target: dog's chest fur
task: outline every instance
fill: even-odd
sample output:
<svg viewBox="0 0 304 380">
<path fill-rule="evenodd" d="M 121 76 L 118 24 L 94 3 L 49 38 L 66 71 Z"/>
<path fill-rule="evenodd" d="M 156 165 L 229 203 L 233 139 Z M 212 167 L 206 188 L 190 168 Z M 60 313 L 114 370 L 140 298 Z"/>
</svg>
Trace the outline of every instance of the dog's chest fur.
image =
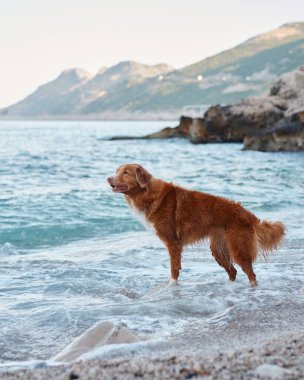
<svg viewBox="0 0 304 380">
<path fill-rule="evenodd" d="M 129 199 L 127 202 L 129 206 L 135 215 L 144 226 L 149 229 L 155 230 L 153 223 L 152 223 L 147 220 L 145 211 L 140 210 L 135 204 L 132 200 Z"/>
</svg>

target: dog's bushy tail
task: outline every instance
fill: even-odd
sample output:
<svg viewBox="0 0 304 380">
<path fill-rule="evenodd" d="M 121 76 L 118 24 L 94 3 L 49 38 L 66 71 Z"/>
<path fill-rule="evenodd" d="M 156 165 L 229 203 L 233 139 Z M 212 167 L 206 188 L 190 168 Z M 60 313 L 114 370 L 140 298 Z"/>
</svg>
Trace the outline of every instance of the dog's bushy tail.
<svg viewBox="0 0 304 380">
<path fill-rule="evenodd" d="M 278 248 L 282 241 L 285 235 L 286 231 L 284 224 L 278 221 L 276 222 L 263 221 L 259 221 L 255 228 L 256 232 L 259 251 L 265 260 L 272 249 L 273 250 Z"/>
</svg>

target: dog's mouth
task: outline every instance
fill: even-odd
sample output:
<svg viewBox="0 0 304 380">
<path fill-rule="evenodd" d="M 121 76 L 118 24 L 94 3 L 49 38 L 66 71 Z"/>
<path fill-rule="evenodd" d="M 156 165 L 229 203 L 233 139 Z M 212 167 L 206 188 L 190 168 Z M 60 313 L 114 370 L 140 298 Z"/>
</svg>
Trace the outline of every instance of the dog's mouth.
<svg viewBox="0 0 304 380">
<path fill-rule="evenodd" d="M 116 185 L 110 184 L 111 187 L 113 192 L 123 193 L 127 191 L 128 190 L 128 186 L 126 185 Z"/>
</svg>

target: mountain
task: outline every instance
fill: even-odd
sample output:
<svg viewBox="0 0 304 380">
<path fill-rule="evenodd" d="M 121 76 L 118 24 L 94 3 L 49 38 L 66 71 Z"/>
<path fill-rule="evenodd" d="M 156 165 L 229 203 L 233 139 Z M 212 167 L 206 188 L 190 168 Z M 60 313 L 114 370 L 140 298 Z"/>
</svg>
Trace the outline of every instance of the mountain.
<svg viewBox="0 0 304 380">
<path fill-rule="evenodd" d="M 227 50 L 182 69 L 181 72 L 186 75 L 196 75 L 203 72 L 210 75 L 219 70 L 229 71 L 233 71 L 237 68 L 233 65 L 239 61 L 249 58 L 256 56 L 264 51 L 271 50 L 278 47 L 304 39 L 304 22 L 296 23 L 286 24 L 275 30 L 261 34 L 248 40 L 232 49 Z"/>
<path fill-rule="evenodd" d="M 61 117 L 61 116 L 81 114 L 88 104 L 104 97 L 110 97 L 117 92 L 124 92 L 130 87 L 143 82 L 148 78 L 167 73 L 172 70 L 172 67 L 162 64 L 151 66 L 129 61 L 126 61 L 109 68 L 102 67 L 94 77 L 85 71 L 80 69 L 71 69 L 63 71 L 56 79 L 46 84 L 39 87 L 35 92 L 16 104 L 7 108 L 4 113 L 10 117 L 18 116 L 25 117 Z"/>
<path fill-rule="evenodd" d="M 166 110 L 176 111 L 180 114 L 185 106 L 190 105 L 233 104 L 243 98 L 266 95 L 270 84 L 276 82 L 281 74 L 291 71 L 304 64 L 304 22 L 298 23 L 287 24 L 273 31 L 255 37 L 233 48 L 184 68 L 168 73 L 161 82 L 152 78 L 142 84 L 135 86 L 120 94 L 116 94 L 114 98 L 108 99 L 104 102 L 96 102 L 90 105 L 89 111 L 99 112 L 111 107 L 115 104 L 118 110 L 127 104 L 130 111 L 151 112 L 149 111 L 159 112 Z"/>
<path fill-rule="evenodd" d="M 61 104 L 61 100 L 67 93 L 71 92 L 79 86 L 83 84 L 91 78 L 90 74 L 84 70 L 75 68 L 71 69 L 65 70 L 53 81 L 41 86 L 32 94 L 27 97 L 23 100 L 5 110 L 8 115 L 17 116 L 35 117 L 42 115 L 52 114 L 52 111 Z M 66 109 L 66 112 L 70 112 L 66 104 L 62 104 L 62 107 Z"/>
<path fill-rule="evenodd" d="M 145 65 L 136 62 L 126 61 L 109 68 L 103 67 L 94 77 L 81 69 L 71 69 L 65 71 L 55 80 L 40 87 L 32 94 L 16 104 L 2 110 L 2 115 L 12 118 L 16 117 L 39 118 L 45 117 L 66 118 L 91 118 L 162 117 L 166 114 L 170 117 L 175 117 L 180 115 L 184 107 L 190 105 L 230 104 L 238 101 L 242 98 L 265 95 L 270 84 L 276 81 L 281 74 L 291 71 L 304 64 L 304 21 L 286 24 L 275 30 L 256 36 L 233 48 L 178 70 L 174 70 L 170 65 L 162 64 L 153 66 Z"/>
<path fill-rule="evenodd" d="M 109 99 L 115 98 L 116 95 L 128 91 L 128 89 L 145 82 L 149 78 L 165 74 L 173 70 L 171 66 L 164 64 L 160 64 L 151 66 L 131 61 L 125 61 L 105 70 L 100 71 L 93 78 L 83 85 L 79 87 L 69 95 L 75 101 L 75 94 L 80 101 L 75 105 L 79 107 L 73 110 L 74 112 L 87 113 L 86 111 L 96 102 L 105 102 Z M 122 108 L 126 107 L 122 104 Z M 115 105 L 114 106 L 114 110 L 116 110 Z"/>
</svg>

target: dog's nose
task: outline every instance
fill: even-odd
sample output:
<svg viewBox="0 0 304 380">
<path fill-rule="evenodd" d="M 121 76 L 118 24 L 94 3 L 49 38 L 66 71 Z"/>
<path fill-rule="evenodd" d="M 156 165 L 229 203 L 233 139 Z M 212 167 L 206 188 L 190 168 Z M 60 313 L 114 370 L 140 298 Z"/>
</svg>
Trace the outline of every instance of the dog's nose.
<svg viewBox="0 0 304 380">
<path fill-rule="evenodd" d="M 107 180 L 110 184 L 113 182 L 113 177 L 108 177 Z"/>
</svg>

